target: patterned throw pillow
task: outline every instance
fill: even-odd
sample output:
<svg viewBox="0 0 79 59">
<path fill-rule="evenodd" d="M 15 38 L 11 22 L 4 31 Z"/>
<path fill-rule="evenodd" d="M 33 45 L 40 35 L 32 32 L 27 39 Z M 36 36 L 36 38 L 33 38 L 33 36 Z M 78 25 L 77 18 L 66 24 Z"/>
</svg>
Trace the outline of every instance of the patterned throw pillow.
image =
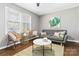
<svg viewBox="0 0 79 59">
<path fill-rule="evenodd" d="M 14 34 L 16 38 L 16 40 L 21 40 L 22 36 L 18 33 L 14 32 L 12 32 L 13 36 Z"/>
<path fill-rule="evenodd" d="M 60 32 L 59 37 L 62 38 L 63 38 L 65 34 L 64 30 L 63 32 Z"/>
<path fill-rule="evenodd" d="M 55 37 L 59 38 L 59 34 L 61 34 L 59 32 L 55 32 L 54 35 Z"/>
<path fill-rule="evenodd" d="M 22 38 L 20 34 L 15 32 L 8 32 L 8 35 L 13 39 L 11 40 L 18 41 L 22 39 L 20 38 Z"/>
</svg>

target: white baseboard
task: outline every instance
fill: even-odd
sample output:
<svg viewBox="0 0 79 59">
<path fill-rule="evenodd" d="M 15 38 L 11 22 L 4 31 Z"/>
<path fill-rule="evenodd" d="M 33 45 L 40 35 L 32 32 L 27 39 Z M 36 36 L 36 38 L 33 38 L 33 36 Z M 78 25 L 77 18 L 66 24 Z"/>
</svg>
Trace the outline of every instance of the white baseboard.
<svg viewBox="0 0 79 59">
<path fill-rule="evenodd" d="M 7 48 L 7 46 L 2 46 L 4 47 L 0 47 L 0 50 Z"/>
<path fill-rule="evenodd" d="M 79 41 L 77 40 L 67 40 L 67 41 L 79 43 Z"/>
<path fill-rule="evenodd" d="M 11 45 L 6 46 L 8 45 L 1 47 L 0 46 L 0 50 L 5 49 L 5 48 L 13 46 L 13 44 L 9 44 Z M 18 44 L 20 44 L 20 42 L 15 43 Z"/>
</svg>

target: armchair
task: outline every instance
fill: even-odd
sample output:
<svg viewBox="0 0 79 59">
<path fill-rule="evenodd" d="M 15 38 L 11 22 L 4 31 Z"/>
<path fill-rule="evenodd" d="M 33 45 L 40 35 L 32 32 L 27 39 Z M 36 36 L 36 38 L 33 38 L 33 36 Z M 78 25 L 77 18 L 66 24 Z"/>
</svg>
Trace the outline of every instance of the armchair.
<svg viewBox="0 0 79 59">
<path fill-rule="evenodd" d="M 16 46 L 16 42 L 20 42 L 20 41 L 22 38 L 20 34 L 15 32 L 8 32 L 8 41 L 7 45 L 12 44 L 13 44 L 15 49 Z"/>
</svg>

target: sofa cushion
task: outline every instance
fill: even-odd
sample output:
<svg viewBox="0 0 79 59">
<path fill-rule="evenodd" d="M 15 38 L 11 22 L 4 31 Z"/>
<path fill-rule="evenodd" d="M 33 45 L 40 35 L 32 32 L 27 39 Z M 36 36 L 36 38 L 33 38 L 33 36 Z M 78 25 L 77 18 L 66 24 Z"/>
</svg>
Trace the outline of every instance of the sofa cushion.
<svg viewBox="0 0 79 59">
<path fill-rule="evenodd" d="M 58 40 L 62 40 L 64 39 L 56 36 L 51 35 L 53 36 L 48 36 L 49 39 Z"/>
</svg>

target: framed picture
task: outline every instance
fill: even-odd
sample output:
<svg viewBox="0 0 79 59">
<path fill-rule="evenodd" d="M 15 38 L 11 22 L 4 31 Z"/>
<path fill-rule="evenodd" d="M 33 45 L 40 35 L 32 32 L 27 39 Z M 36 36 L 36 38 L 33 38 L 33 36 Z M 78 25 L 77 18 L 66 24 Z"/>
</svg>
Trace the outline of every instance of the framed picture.
<svg viewBox="0 0 79 59">
<path fill-rule="evenodd" d="M 52 28 L 59 28 L 61 23 L 61 20 L 59 16 L 55 16 L 49 19 L 49 26 Z"/>
</svg>

